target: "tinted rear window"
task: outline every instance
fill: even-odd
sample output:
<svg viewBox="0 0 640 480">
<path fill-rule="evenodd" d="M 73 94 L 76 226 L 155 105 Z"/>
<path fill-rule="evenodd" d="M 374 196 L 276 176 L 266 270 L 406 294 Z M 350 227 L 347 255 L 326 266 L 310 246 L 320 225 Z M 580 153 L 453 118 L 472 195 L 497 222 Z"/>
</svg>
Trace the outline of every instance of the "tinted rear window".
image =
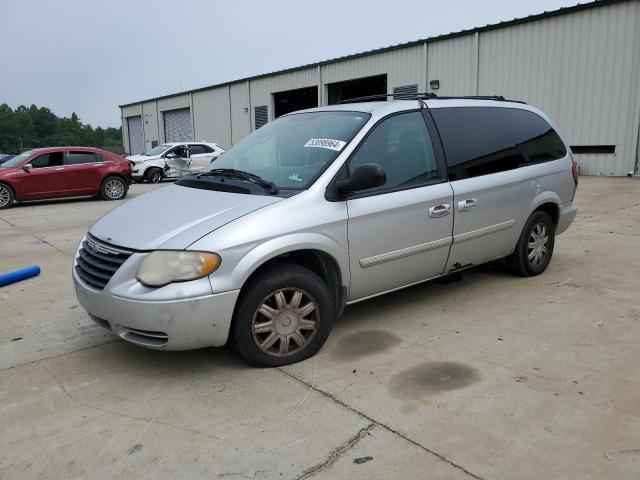
<svg viewBox="0 0 640 480">
<path fill-rule="evenodd" d="M 190 150 L 190 154 L 192 155 L 201 154 L 208 153 L 202 145 L 191 145 L 189 146 Z"/>
<path fill-rule="evenodd" d="M 566 149 L 560 138 L 550 125 L 540 116 L 532 112 L 520 109 L 492 107 L 458 107 L 431 109 L 432 113 L 442 140 L 451 180 L 457 180 L 509 170 L 530 164 L 559 159 L 566 155 Z"/>
<path fill-rule="evenodd" d="M 72 151 L 67 154 L 66 164 L 70 165 L 79 164 L 90 163 L 94 163 L 102 160 L 94 153 L 90 152 L 84 152 Z"/>
</svg>

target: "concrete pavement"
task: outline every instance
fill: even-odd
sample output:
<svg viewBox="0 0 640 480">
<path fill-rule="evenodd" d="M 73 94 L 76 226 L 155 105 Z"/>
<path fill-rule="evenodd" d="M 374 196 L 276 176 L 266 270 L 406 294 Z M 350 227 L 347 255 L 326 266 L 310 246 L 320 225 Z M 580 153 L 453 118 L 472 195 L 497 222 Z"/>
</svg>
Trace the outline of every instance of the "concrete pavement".
<svg viewBox="0 0 640 480">
<path fill-rule="evenodd" d="M 118 203 L 90 200 L 56 201 L 22 206 L 0 212 L 0 272 L 35 263 L 42 265 L 41 276 L 0 289 L 0 478 L 266 478 L 360 478 L 501 479 L 640 478 L 640 306 L 637 269 L 640 264 L 640 185 L 637 179 L 582 177 L 576 200 L 581 212 L 573 226 L 557 239 L 555 255 L 546 274 L 530 279 L 515 278 L 490 265 L 465 272 L 461 281 L 447 284 L 428 283 L 349 307 L 337 323 L 325 347 L 314 359 L 282 369 L 258 370 L 247 367 L 230 349 L 206 349 L 190 352 L 156 352 L 138 348 L 115 339 L 93 325 L 75 299 L 70 272 L 74 249 L 92 222 Z M 161 186 L 133 185 L 130 197 Z"/>
</svg>

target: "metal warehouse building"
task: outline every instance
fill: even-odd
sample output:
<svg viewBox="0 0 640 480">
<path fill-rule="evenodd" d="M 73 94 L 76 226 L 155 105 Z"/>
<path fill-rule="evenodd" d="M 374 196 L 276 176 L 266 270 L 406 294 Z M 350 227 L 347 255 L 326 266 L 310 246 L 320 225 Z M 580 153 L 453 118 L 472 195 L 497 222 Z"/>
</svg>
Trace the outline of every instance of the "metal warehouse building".
<svg viewBox="0 0 640 480">
<path fill-rule="evenodd" d="M 345 99 L 382 93 L 399 95 L 415 92 L 433 92 L 440 96 L 499 95 L 524 101 L 542 109 L 550 116 L 573 149 L 583 175 L 622 175 L 638 171 L 640 120 L 640 0 L 603 0 L 482 27 L 357 54 L 120 106 L 125 150 L 134 155 L 160 143 L 174 141 L 208 140 L 227 148 L 266 122 L 291 111 L 339 102 Z"/>
</svg>

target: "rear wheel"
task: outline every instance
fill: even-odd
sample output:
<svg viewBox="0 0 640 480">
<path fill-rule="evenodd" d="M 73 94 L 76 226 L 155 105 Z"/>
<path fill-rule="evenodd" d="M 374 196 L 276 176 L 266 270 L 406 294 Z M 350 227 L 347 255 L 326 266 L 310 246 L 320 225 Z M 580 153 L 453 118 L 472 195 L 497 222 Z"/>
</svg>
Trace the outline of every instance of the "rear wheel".
<svg viewBox="0 0 640 480">
<path fill-rule="evenodd" d="M 513 273 L 520 276 L 533 276 L 538 275 L 544 272 L 549 264 L 554 250 L 555 234 L 555 227 L 551 218 L 547 213 L 540 211 L 536 211 L 529 218 L 524 228 L 515 250 L 510 256 L 505 259 L 508 269 Z"/>
<path fill-rule="evenodd" d="M 104 180 L 102 184 L 100 193 L 102 198 L 107 201 L 114 200 L 120 200 L 126 197 L 128 188 L 125 180 L 120 177 L 114 176 L 109 176 Z"/>
<path fill-rule="evenodd" d="M 161 182 L 163 177 L 163 173 L 161 169 L 155 167 L 148 170 L 145 175 L 145 179 L 150 183 L 156 184 Z"/>
<path fill-rule="evenodd" d="M 313 356 L 324 344 L 332 328 L 335 316 L 330 293 L 325 283 L 311 271 L 298 265 L 288 264 L 274 267 L 255 277 L 241 294 L 232 329 L 232 334 L 235 345 L 242 357 L 250 364 L 257 367 L 276 367 L 295 363 Z"/>
<path fill-rule="evenodd" d="M 2 184 L 0 182 L 0 209 L 4 209 L 9 208 L 13 205 L 15 199 L 13 191 L 8 185 Z"/>
</svg>

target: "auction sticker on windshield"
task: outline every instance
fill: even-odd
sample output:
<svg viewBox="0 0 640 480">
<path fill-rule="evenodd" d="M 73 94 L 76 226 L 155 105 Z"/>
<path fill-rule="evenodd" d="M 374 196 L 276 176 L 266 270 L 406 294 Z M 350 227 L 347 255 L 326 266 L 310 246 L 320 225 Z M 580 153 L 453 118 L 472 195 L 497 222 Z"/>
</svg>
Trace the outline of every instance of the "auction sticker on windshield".
<svg viewBox="0 0 640 480">
<path fill-rule="evenodd" d="M 344 141 L 332 139 L 311 139 L 303 146 L 306 148 L 324 148 L 333 150 L 337 151 L 341 151 L 346 144 L 346 142 Z"/>
</svg>

